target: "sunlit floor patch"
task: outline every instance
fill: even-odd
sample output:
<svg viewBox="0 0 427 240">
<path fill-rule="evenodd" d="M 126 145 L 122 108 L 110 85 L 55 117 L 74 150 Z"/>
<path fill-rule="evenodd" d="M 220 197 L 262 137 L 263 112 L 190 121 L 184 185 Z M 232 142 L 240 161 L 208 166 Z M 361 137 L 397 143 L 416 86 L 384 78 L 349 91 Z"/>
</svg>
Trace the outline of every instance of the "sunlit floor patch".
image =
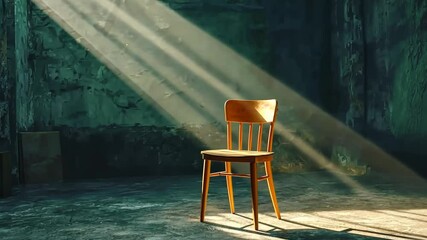
<svg viewBox="0 0 427 240">
<path fill-rule="evenodd" d="M 294 212 L 286 213 L 286 218 L 282 220 L 275 219 L 274 216 L 269 216 L 260 214 L 260 231 L 257 232 L 252 229 L 251 215 L 248 213 L 233 215 L 234 214 L 219 214 L 212 216 L 206 218 L 206 222 L 216 227 L 218 230 L 226 232 L 234 236 L 244 238 L 252 238 L 259 235 L 266 239 L 281 239 L 298 235 L 297 232 L 304 233 L 309 233 L 310 236 L 324 237 L 343 236 L 347 239 L 373 239 L 425 239 L 427 236 L 427 232 L 424 226 L 427 222 L 427 217 L 416 219 L 394 216 L 395 210 L 388 210 L 383 213 L 379 211 L 355 210 L 342 210 L 338 211 L 328 211 L 307 213 L 301 212 Z M 421 214 L 425 214 L 427 209 L 410 209 L 410 211 Z"/>
</svg>

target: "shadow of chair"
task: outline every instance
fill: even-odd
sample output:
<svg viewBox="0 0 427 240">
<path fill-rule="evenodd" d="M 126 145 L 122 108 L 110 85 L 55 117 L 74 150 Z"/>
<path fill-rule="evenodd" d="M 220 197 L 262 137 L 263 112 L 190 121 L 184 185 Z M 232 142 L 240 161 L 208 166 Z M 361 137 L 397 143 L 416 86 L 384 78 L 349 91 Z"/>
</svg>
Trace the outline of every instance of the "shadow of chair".
<svg viewBox="0 0 427 240">
<path fill-rule="evenodd" d="M 205 216 L 210 178 L 218 176 L 226 176 L 226 181 L 231 214 L 235 213 L 232 181 L 232 177 L 243 177 L 250 178 L 252 198 L 252 207 L 254 228 L 258 231 L 258 181 L 267 180 L 268 188 L 277 219 L 281 219 L 279 207 L 277 201 L 273 179 L 271 164 L 273 158 L 273 154 L 272 150 L 274 126 L 278 109 L 278 104 L 276 99 L 269 100 L 230 100 L 226 101 L 224 106 L 225 116 L 225 120 L 227 124 L 227 149 L 217 149 L 200 151 L 204 162 L 203 166 L 202 189 L 201 204 L 200 221 L 203 222 Z M 249 163 L 250 174 L 232 172 L 232 163 Z M 211 162 L 225 162 L 225 170 L 217 172 L 211 173 Z M 257 164 L 261 163 L 265 165 L 265 175 L 258 177 Z M 237 130 L 237 142 L 233 142 L 233 126 L 238 126 Z M 244 129 L 247 129 L 247 135 L 244 136 L 247 140 L 247 150 L 243 150 Z M 263 136 L 263 130 L 266 126 L 268 129 L 267 137 Z M 255 141 L 256 150 L 252 150 Z M 254 132 L 256 132 L 256 138 L 254 138 Z M 265 147 L 263 151 L 263 144 Z"/>
</svg>

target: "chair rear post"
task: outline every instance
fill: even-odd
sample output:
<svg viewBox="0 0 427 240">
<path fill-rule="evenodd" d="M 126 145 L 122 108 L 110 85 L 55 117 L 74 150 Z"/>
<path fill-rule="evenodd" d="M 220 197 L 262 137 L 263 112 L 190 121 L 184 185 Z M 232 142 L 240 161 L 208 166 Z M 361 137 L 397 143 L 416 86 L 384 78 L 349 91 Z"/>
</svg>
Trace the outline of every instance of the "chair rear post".
<svg viewBox="0 0 427 240">
<path fill-rule="evenodd" d="M 271 152 L 272 150 L 273 145 L 274 129 L 276 119 L 278 110 L 278 105 L 276 100 L 276 104 L 274 112 L 274 117 L 271 123 L 270 122 L 269 132 L 269 136 L 267 144 L 267 151 Z"/>
<path fill-rule="evenodd" d="M 270 125 L 269 130 L 269 135 L 267 145 L 267 151 L 271 152 L 272 150 L 273 143 L 274 127 L 274 123 L 273 121 Z"/>
</svg>

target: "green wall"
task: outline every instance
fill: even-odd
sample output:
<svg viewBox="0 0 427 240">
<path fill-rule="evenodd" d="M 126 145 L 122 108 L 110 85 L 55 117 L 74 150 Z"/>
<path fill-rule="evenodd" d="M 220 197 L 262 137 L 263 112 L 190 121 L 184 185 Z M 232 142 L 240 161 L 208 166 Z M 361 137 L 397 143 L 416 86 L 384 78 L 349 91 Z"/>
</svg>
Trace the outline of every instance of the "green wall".
<svg viewBox="0 0 427 240">
<path fill-rule="evenodd" d="M 10 124 L 9 120 L 10 104 L 10 87 L 8 79 L 8 69 L 7 65 L 8 63 L 7 59 L 8 55 L 7 34 L 7 26 L 6 22 L 7 20 L 7 16 L 6 1 L 2 0 L 0 3 L 0 151 L 8 150 L 10 146 Z"/>
<path fill-rule="evenodd" d="M 422 159 L 427 153 L 424 147 L 427 143 L 427 102 L 425 70 L 426 1 L 413 1 L 321 0 L 276 0 L 262 1 L 190 0 L 186 1 L 164 0 L 165 4 L 205 31 L 257 65 L 349 127 L 389 152 L 398 154 L 409 166 L 423 170 Z M 6 144 L 16 125 L 18 131 L 60 131 L 66 178 L 77 178 L 138 175 L 149 173 L 164 174 L 183 172 L 199 172 L 201 166 L 198 151 L 207 146 L 196 138 L 203 138 L 220 148 L 225 136 L 216 118 L 201 119 L 188 117 L 185 122 L 176 122 L 152 99 L 128 86 L 116 71 L 111 70 L 37 7 L 27 0 L 1 1 L 14 7 L 13 45 L 4 45 L 4 39 L 10 42 L 11 36 L 0 35 L 1 44 L 0 62 L 14 67 L 0 71 L 0 89 L 6 89 L 10 94 L 0 94 L 0 118 L 4 119 L 0 126 L 0 146 Z M 322 120 L 307 112 L 303 117 L 284 102 L 287 126 L 321 153 L 334 160 L 339 155 L 348 155 L 348 161 L 339 164 L 356 166 L 367 164 L 357 155 L 358 147 L 350 148 L 354 139 L 331 134 L 327 128 L 322 129 Z M 278 136 L 275 141 L 277 155 L 274 168 L 280 171 L 306 170 L 319 167 L 305 155 Z M 174 80 L 197 83 L 198 79 L 184 69 L 178 69 Z M 142 79 L 161 74 L 148 65 L 141 64 Z M 136 17 L 139 13 L 132 6 L 132 1 L 118 1 L 123 9 Z M 245 79 L 228 82 L 233 89 L 240 94 Z M 92 15 L 99 17 L 100 22 L 110 22 L 108 13 L 95 10 Z M 163 103 L 178 107 L 177 98 L 166 98 Z M 197 109 L 202 110 L 206 103 L 189 102 Z M 147 91 L 157 91 L 155 84 L 145 86 Z M 160 26 L 156 30 L 167 36 L 167 29 Z M 144 1 L 148 13 L 153 1 Z M 141 44 L 141 50 L 152 51 L 150 46 Z M 170 95 L 177 97 L 183 94 L 175 90 Z M 221 106 L 224 97 L 218 96 L 217 100 Z M 165 60 L 164 64 L 174 66 L 172 61 Z M 13 58 L 4 56 L 13 52 Z M 12 115 L 5 107 L 12 108 Z M 13 109 L 16 103 L 16 115 Z"/>
<path fill-rule="evenodd" d="M 427 37 L 427 1 L 421 1 L 367 1 L 366 8 L 366 23 L 368 27 L 366 33 L 368 53 L 367 61 L 368 69 L 368 86 L 370 99 L 368 121 L 375 129 L 389 131 L 399 139 L 404 138 L 427 139 L 427 67 L 426 63 L 427 55 L 427 50 L 424 45 Z M 377 96 L 378 92 L 383 92 L 382 96 Z M 378 112 L 383 113 L 378 116 Z"/>
<path fill-rule="evenodd" d="M 426 74 L 427 66 L 425 62 L 427 50 L 424 46 L 426 37 L 427 1 L 369 1 L 357 0 L 339 1 L 335 0 L 332 5 L 333 12 L 332 17 L 332 65 L 334 69 L 335 86 L 338 96 L 337 116 L 348 125 L 396 157 L 405 164 L 422 174 L 427 174 L 427 165 L 425 161 L 427 154 L 426 148 L 427 144 L 427 81 Z"/>
</svg>

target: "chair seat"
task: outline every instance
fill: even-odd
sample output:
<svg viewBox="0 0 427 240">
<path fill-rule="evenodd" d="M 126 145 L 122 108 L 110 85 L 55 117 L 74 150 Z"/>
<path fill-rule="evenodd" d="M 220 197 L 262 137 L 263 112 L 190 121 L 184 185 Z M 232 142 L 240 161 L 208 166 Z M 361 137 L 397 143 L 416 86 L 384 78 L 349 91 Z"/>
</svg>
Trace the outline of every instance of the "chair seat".
<svg viewBox="0 0 427 240">
<path fill-rule="evenodd" d="M 260 151 L 237 150 L 221 149 L 215 149 L 213 150 L 207 150 L 201 151 L 202 158 L 214 161 L 219 161 L 240 162 L 263 162 L 272 161 L 274 152 Z"/>
</svg>

